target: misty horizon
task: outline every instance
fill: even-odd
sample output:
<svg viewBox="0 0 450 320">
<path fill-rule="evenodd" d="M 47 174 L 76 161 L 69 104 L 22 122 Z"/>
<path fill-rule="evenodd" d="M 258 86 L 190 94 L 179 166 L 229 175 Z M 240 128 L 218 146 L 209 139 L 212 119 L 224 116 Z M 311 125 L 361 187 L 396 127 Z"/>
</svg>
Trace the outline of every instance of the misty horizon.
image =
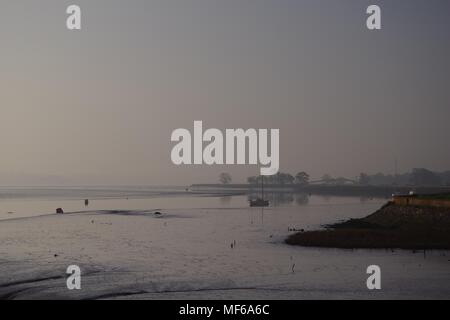
<svg viewBox="0 0 450 320">
<path fill-rule="evenodd" d="M 356 177 L 360 172 L 394 174 L 396 160 L 398 172 L 406 172 L 417 166 L 440 172 L 450 169 L 450 151 L 447 146 L 450 93 L 447 87 L 450 64 L 450 46 L 447 35 L 450 25 L 447 15 L 450 5 L 448 1 L 378 1 L 383 10 L 383 30 L 369 32 L 365 27 L 367 1 L 261 1 L 234 1 L 212 2 L 203 0 L 175 1 L 77 1 L 83 9 L 83 29 L 78 32 L 67 31 L 64 24 L 66 1 L 49 0 L 40 2 L 16 1 L 6 4 L 0 22 L 2 45 L 0 85 L 2 89 L 0 127 L 0 185 L 181 185 L 216 182 L 221 171 L 229 172 L 236 183 L 258 173 L 258 166 L 176 166 L 170 161 L 171 133 L 175 128 L 190 128 L 194 120 L 201 120 L 209 128 L 280 128 L 280 171 L 293 173 L 304 171 L 317 178 L 326 173 L 336 176 Z"/>
<path fill-rule="evenodd" d="M 9 176 L 0 174 L 0 187 L 82 187 L 112 187 L 131 186 L 154 187 L 161 187 L 186 186 L 194 184 L 220 184 L 220 174 L 224 172 L 228 173 L 227 170 L 219 170 L 216 176 L 209 180 L 202 181 L 198 180 L 194 180 L 184 184 L 176 184 L 164 183 L 156 184 L 151 181 L 133 184 L 120 183 L 120 181 L 114 181 L 108 182 L 108 178 L 103 180 L 101 178 L 96 182 L 86 183 L 81 179 L 77 180 L 68 178 L 62 176 L 42 175 L 13 175 Z M 412 168 L 411 170 L 403 172 L 368 172 L 364 171 L 350 176 L 346 176 L 336 175 L 326 171 L 322 175 L 309 177 L 310 181 L 314 182 L 322 180 L 324 176 L 328 175 L 331 179 L 345 178 L 356 181 L 358 181 L 360 174 L 366 174 L 370 176 L 383 175 L 387 177 L 403 176 L 407 176 L 411 174 L 412 170 L 417 168 Z M 251 175 L 242 177 L 231 175 L 232 183 L 237 184 L 243 184 L 248 183 L 247 178 L 260 175 L 256 170 L 255 175 Z M 299 172 L 303 172 L 303 170 L 298 170 L 294 172 L 287 172 L 282 169 L 278 172 L 282 174 L 287 173 L 293 176 Z M 436 174 L 445 174 L 449 175 L 450 169 L 442 171 L 431 171 Z"/>
</svg>

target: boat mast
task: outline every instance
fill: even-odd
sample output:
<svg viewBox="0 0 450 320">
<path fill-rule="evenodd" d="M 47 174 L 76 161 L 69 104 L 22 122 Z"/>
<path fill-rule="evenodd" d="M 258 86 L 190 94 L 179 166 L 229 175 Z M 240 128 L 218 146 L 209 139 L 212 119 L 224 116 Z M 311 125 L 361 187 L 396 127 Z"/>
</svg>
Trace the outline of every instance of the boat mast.
<svg viewBox="0 0 450 320">
<path fill-rule="evenodd" d="M 265 176 L 261 175 L 262 187 L 262 200 L 264 200 L 264 177 Z"/>
</svg>

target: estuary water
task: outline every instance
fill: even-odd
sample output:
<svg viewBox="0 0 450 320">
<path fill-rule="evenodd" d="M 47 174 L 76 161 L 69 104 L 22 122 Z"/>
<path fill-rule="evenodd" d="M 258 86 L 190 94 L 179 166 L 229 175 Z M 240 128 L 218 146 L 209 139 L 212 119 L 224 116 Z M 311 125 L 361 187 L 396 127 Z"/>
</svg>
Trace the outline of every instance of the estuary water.
<svg viewBox="0 0 450 320">
<path fill-rule="evenodd" d="M 227 298 L 232 299 L 298 299 L 363 298 L 376 299 L 431 298 L 450 299 L 450 251 L 417 252 L 400 250 L 353 250 L 310 248 L 285 245 L 284 240 L 296 229 L 314 230 L 341 220 L 366 216 L 385 203 L 387 199 L 351 197 L 328 197 L 290 193 L 268 194 L 271 204 L 269 208 L 249 208 L 249 195 L 215 192 L 192 192 L 183 187 L 50 187 L 44 188 L 0 188 L 0 298 L 46 298 L 193 299 Z M 66 286 L 66 267 L 77 264 L 82 270 L 82 290 L 68 290 Z M 380 266 L 382 273 L 382 290 L 367 290 L 367 267 L 374 264 Z M 55 214 L 55 208 L 63 208 L 65 214 Z"/>
</svg>

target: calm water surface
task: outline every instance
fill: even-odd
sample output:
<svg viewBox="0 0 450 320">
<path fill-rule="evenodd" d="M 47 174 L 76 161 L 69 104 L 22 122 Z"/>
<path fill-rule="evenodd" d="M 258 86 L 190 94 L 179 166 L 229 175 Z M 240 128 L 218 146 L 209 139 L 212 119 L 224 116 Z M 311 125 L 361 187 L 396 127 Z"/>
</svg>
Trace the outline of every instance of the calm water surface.
<svg viewBox="0 0 450 320">
<path fill-rule="evenodd" d="M 104 297 L 156 299 L 160 298 L 185 299 L 233 298 L 238 299 L 267 298 L 271 299 L 388 298 L 450 298 L 450 254 L 446 251 L 417 252 L 398 250 L 351 250 L 308 248 L 286 245 L 283 240 L 292 233 L 289 229 L 316 229 L 339 220 L 367 216 L 388 200 L 353 197 L 330 197 L 294 194 L 269 194 L 271 208 L 249 208 L 247 195 L 226 195 L 191 193 L 182 188 L 119 187 L 114 188 L 0 188 L 0 297 L 19 291 L 17 298 L 100 298 Z M 65 286 L 65 268 L 71 264 L 79 264 L 84 272 L 83 290 L 69 293 Z M 366 289 L 366 267 L 372 264 L 378 264 L 382 270 L 382 290 L 375 292 Z M 58 207 L 71 214 L 57 215 L 53 213 Z M 23 284 L 3 286 L 1 284 L 10 282 Z M 90 199 L 88 207 L 84 205 L 84 199 Z M 154 215 L 155 210 L 161 211 L 162 215 Z"/>
</svg>

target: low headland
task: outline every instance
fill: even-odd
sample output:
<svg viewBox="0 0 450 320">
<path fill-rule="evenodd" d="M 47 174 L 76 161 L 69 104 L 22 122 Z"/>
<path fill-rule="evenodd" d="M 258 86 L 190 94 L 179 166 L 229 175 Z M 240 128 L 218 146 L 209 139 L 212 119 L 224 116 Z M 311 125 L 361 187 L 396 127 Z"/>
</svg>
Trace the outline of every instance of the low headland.
<svg viewBox="0 0 450 320">
<path fill-rule="evenodd" d="M 385 248 L 393 248 L 419 250 L 430 249 L 450 249 L 450 194 L 430 195 L 400 196 L 394 198 L 374 213 L 364 218 L 358 219 L 352 219 L 342 222 L 326 226 L 325 230 L 298 232 L 286 238 L 286 244 L 314 247 L 347 248 L 347 249 L 368 248 L 378 249 Z"/>
</svg>

